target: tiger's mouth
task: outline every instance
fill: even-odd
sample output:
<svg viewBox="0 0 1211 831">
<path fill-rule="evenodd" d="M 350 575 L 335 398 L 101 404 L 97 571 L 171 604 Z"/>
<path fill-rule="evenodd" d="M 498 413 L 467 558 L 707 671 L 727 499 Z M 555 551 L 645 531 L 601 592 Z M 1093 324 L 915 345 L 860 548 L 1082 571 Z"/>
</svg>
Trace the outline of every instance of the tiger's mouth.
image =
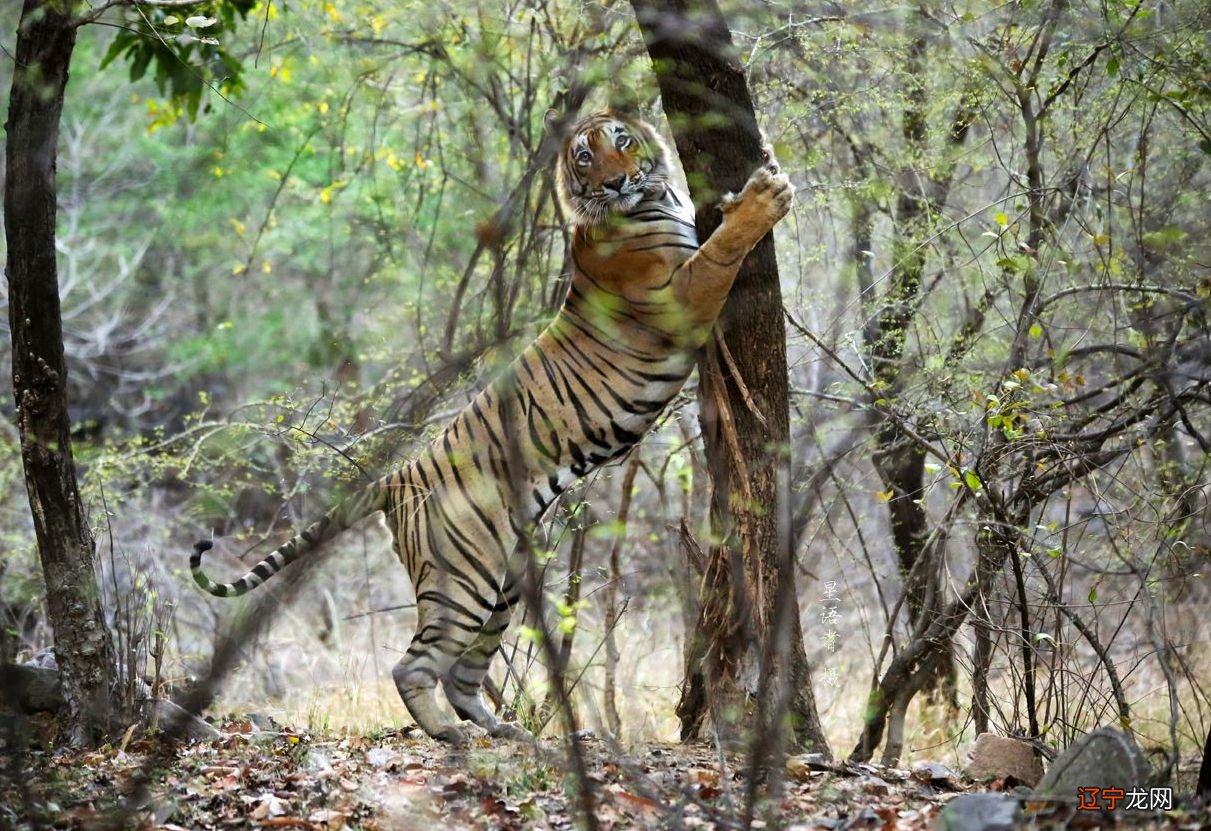
<svg viewBox="0 0 1211 831">
<path fill-rule="evenodd" d="M 643 198 L 646 194 L 645 189 L 635 187 L 616 192 L 606 192 L 601 196 L 613 212 L 625 212 L 634 208 Z"/>
<path fill-rule="evenodd" d="M 649 193 L 653 188 L 653 181 L 648 175 L 641 173 L 632 177 L 627 177 L 622 181 L 608 180 L 588 194 L 582 202 L 582 211 L 588 219 L 598 222 L 602 221 L 610 214 L 624 214 L 634 209 Z"/>
</svg>

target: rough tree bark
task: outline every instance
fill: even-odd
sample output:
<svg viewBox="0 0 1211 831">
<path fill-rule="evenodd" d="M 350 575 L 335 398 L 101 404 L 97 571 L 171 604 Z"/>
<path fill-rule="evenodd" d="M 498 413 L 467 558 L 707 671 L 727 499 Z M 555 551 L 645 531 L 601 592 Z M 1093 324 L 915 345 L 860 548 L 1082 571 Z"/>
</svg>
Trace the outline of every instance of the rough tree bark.
<svg viewBox="0 0 1211 831">
<path fill-rule="evenodd" d="M 689 654 L 679 712 L 684 740 L 698 737 L 709 713 L 722 737 L 735 740 L 746 725 L 759 745 L 786 741 L 794 747 L 829 751 L 816 712 L 799 619 L 790 541 L 788 380 L 781 295 L 772 234 L 748 256 L 721 317 L 721 335 L 699 361 L 702 420 L 713 488 L 711 515 L 715 544 L 708 554 L 697 630 Z M 715 206 L 723 192 L 738 192 L 762 160 L 761 142 L 745 77 L 725 22 L 714 0 L 632 0 L 657 78 L 696 209 L 698 238 L 705 240 L 721 221 Z"/>
<path fill-rule="evenodd" d="M 5 223 L 8 252 L 9 317 L 12 336 L 13 386 L 27 490 L 46 584 L 48 617 L 53 628 L 68 739 L 75 746 L 93 742 L 108 716 L 114 650 L 105 624 L 94 561 L 94 541 L 83 512 L 76 482 L 66 406 L 66 375 L 55 248 L 56 198 L 55 171 L 58 133 L 69 66 L 76 38 L 76 0 L 25 0 L 17 34 L 14 73 L 7 121 Z"/>
<path fill-rule="evenodd" d="M 1203 751 L 1203 756 L 1197 781 L 1196 790 L 1196 795 L 1200 796 L 1205 802 L 1211 802 L 1211 727 L 1209 727 L 1208 732 Z"/>
</svg>

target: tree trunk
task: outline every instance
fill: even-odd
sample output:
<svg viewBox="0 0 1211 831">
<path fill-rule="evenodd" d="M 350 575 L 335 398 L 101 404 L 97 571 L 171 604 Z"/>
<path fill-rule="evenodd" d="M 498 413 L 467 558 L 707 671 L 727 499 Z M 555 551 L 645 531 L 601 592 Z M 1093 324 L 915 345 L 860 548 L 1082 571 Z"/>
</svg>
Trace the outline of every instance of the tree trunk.
<svg viewBox="0 0 1211 831">
<path fill-rule="evenodd" d="M 7 122 L 5 216 L 14 392 L 27 490 L 46 584 L 48 617 L 53 628 L 69 741 L 76 746 L 92 742 L 108 717 L 114 650 L 105 622 L 94 564 L 94 541 L 82 511 L 75 477 L 66 404 L 67 385 L 55 251 L 56 194 L 55 171 L 58 131 L 76 30 L 72 17 L 76 1 L 25 0 L 17 35 L 15 67 Z"/>
<path fill-rule="evenodd" d="M 1207 737 L 1204 745 L 1203 756 L 1198 777 L 1196 789 L 1196 795 L 1202 798 L 1205 804 L 1211 803 L 1211 727 L 1209 727 Z"/>
<path fill-rule="evenodd" d="M 702 420 L 713 489 L 711 516 L 713 538 L 723 541 L 709 551 L 698 625 L 678 709 L 683 739 L 697 737 L 708 708 L 721 736 L 735 738 L 741 725 L 751 725 L 757 745 L 775 749 L 784 738 L 795 748 L 828 749 L 816 712 L 799 619 L 790 536 L 788 376 L 780 283 L 771 234 L 746 259 L 719 322 L 724 333 L 699 361 Z M 721 221 L 715 205 L 723 192 L 739 192 L 749 176 L 762 162 L 761 143 L 749 92 L 726 25 L 714 0 L 632 0 L 657 78 L 697 212 L 697 235 L 704 241 Z"/>
<path fill-rule="evenodd" d="M 886 276 L 887 289 L 876 303 L 877 289 L 870 269 L 858 270 L 860 298 L 869 298 L 864 305 L 863 347 L 873 375 L 868 422 L 876 440 L 871 460 L 886 495 L 892 546 L 902 575 L 908 631 L 914 636 L 943 611 L 941 550 L 926 545 L 932 531 L 924 502 L 926 454 L 900 420 L 892 416 L 911 377 L 911 356 L 906 355 L 907 338 L 921 301 L 928 249 L 936 216 L 946 204 L 955 169 L 953 157 L 934 167 L 928 160 L 930 104 L 925 84 L 930 56 L 929 22 L 919 12 L 911 24 L 919 29 L 909 44 L 904 71 L 906 81 L 901 126 L 907 158 L 901 173 L 895 213 L 895 230 L 891 245 L 892 264 Z M 912 698 L 923 689 L 939 695 L 952 710 L 957 709 L 957 672 L 950 647 L 946 645 L 915 666 L 910 682 L 896 686 L 883 762 L 892 766 L 899 760 L 905 728 L 904 721 Z M 947 147 L 954 150 L 964 143 L 975 114 L 972 103 L 976 91 L 969 83 L 948 126 Z M 855 225 L 855 244 L 870 249 L 869 207 Z"/>
</svg>

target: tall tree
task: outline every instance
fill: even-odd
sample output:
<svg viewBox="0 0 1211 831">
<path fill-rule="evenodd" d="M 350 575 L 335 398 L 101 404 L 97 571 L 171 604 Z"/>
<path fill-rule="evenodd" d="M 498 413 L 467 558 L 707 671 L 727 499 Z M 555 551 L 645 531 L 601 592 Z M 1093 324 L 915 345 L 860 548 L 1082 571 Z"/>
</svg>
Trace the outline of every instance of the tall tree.
<svg viewBox="0 0 1211 831">
<path fill-rule="evenodd" d="M 697 631 L 688 655 L 682 698 L 678 708 L 683 740 L 698 736 L 709 712 L 721 734 L 735 736 L 738 725 L 756 725 L 757 747 L 774 748 L 788 735 L 792 746 L 828 750 L 816 711 L 799 620 L 789 528 L 789 420 L 786 342 L 777 262 L 771 234 L 748 256 L 721 317 L 720 332 L 699 362 L 702 421 L 713 486 L 711 510 L 712 534 L 720 542 L 708 552 Z M 725 21 L 714 0 L 633 0 L 697 213 L 697 232 L 705 240 L 720 222 L 714 207 L 724 192 L 737 192 L 764 157 L 751 97 Z"/>
<path fill-rule="evenodd" d="M 911 34 L 905 57 L 901 129 L 906 157 L 895 202 L 895 229 L 891 244 L 892 263 L 885 277 L 886 288 L 881 295 L 864 253 L 857 254 L 866 264 L 858 270 L 858 291 L 865 305 L 864 345 L 871 376 L 868 417 L 876 445 L 870 459 L 886 494 L 891 540 L 904 582 L 908 631 L 915 632 L 941 611 L 943 566 L 940 549 L 930 544 L 931 528 L 925 501 L 927 451 L 895 411 L 912 378 L 912 356 L 906 356 L 908 335 L 928 287 L 925 274 L 930 255 L 929 241 L 944 210 L 955 171 L 954 151 L 963 146 L 975 115 L 973 84 L 967 84 L 951 117 L 944 122 L 946 154 L 939 160 L 930 156 L 930 100 L 926 82 L 929 61 L 945 48 L 933 43 L 925 11 L 918 9 L 909 20 Z M 952 707 L 956 707 L 956 671 L 951 650 L 944 647 L 914 670 L 909 681 L 897 689 L 890 716 L 884 764 L 896 764 L 902 751 L 905 719 L 910 702 L 918 691 L 934 686 L 944 693 Z M 868 203 L 855 211 L 855 250 L 869 251 L 875 207 Z M 969 345 L 960 335 L 947 355 L 948 366 L 959 365 Z M 853 144 L 856 157 L 870 151 Z M 870 165 L 866 157 L 855 159 L 861 168 Z"/>
<path fill-rule="evenodd" d="M 74 745 L 88 744 L 102 731 L 112 709 L 115 656 L 96 575 L 94 539 L 85 516 L 75 475 L 68 409 L 68 388 L 56 253 L 57 192 L 55 175 L 61 115 L 78 28 L 113 10 L 121 12 L 138 6 L 136 18 L 114 39 L 105 63 L 122 56 L 130 60 L 135 79 L 154 64 L 161 87 L 194 115 L 208 82 L 209 67 L 220 67 L 229 91 L 240 88 L 239 63 L 224 53 L 214 38 L 165 39 L 156 28 L 171 21 L 166 9 L 188 5 L 178 0 L 112 0 L 90 9 L 78 0 L 24 0 L 18 29 L 6 134 L 6 181 L 4 204 L 14 395 L 26 484 L 46 588 L 48 617 L 53 630 L 69 741 Z M 224 0 L 213 7 L 218 16 L 187 19 L 187 26 L 230 25 L 247 14 L 254 0 Z"/>
<path fill-rule="evenodd" d="M 12 337 L 13 387 L 27 491 L 46 585 L 48 614 L 53 626 L 69 741 L 76 746 L 90 742 L 105 720 L 115 653 L 104 617 L 94 563 L 94 541 L 83 511 L 74 470 L 67 403 L 67 369 L 65 364 L 55 242 L 57 208 L 55 174 L 58 135 L 69 66 L 76 39 L 76 0 L 25 0 L 17 34 L 14 71 L 6 130 L 5 230 L 8 249 L 9 320 Z"/>
</svg>

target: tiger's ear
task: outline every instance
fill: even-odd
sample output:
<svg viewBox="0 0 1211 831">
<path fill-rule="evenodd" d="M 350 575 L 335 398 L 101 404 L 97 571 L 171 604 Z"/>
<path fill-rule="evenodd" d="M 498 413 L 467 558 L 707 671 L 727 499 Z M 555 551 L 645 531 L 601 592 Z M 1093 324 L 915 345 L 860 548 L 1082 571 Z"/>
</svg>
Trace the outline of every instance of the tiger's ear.
<svg viewBox="0 0 1211 831">
<path fill-rule="evenodd" d="M 544 127 L 547 133 L 555 134 L 558 138 L 561 132 L 566 129 L 569 119 L 567 114 L 555 108 L 549 108 L 544 117 Z"/>
<path fill-rule="evenodd" d="M 607 109 L 611 112 L 627 120 L 643 119 L 639 104 L 639 98 L 633 90 L 622 88 L 615 88 L 609 93 Z"/>
</svg>

